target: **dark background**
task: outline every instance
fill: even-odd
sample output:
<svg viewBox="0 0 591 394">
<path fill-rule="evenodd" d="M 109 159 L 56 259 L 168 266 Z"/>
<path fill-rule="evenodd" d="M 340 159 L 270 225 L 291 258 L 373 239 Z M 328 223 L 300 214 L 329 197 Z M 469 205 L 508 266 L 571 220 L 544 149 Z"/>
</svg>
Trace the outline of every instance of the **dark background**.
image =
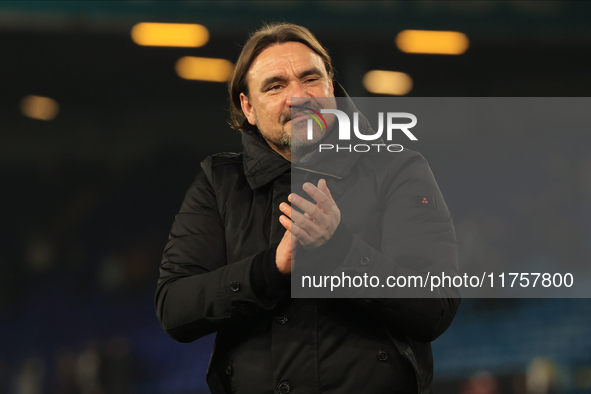
<svg viewBox="0 0 591 394">
<path fill-rule="evenodd" d="M 248 34 L 265 22 L 284 21 L 306 25 L 330 51 L 338 78 L 352 96 L 370 96 L 360 80 L 371 69 L 403 71 L 415 82 L 409 97 L 590 96 L 591 3 L 584 1 L 477 1 L 317 2 L 1 1 L 0 6 L 0 268 L 0 393 L 207 393 L 204 377 L 213 339 L 208 337 L 190 344 L 177 344 L 160 329 L 152 306 L 160 256 L 182 198 L 206 155 L 223 151 L 241 151 L 240 136 L 226 125 L 229 104 L 225 84 L 182 80 L 173 67 L 181 56 L 219 57 L 235 62 Z M 591 135 L 562 129 L 552 133 L 486 134 L 475 132 L 460 140 L 436 133 L 412 146 L 428 158 L 455 220 L 462 262 L 481 261 L 542 269 L 545 265 L 575 260 L 588 265 L 591 252 Z M 434 343 L 436 389 L 437 393 L 591 393 L 591 302 L 587 299 L 465 300 L 451 328 Z M 211 40 L 202 48 L 141 47 L 132 42 L 129 31 L 137 22 L 197 22 L 209 28 Z M 404 54 L 395 47 L 394 38 L 403 29 L 451 30 L 464 32 L 470 40 L 468 52 L 458 56 Z M 59 116 L 49 122 L 26 118 L 19 109 L 22 98 L 31 94 L 50 97 L 60 104 Z"/>
</svg>

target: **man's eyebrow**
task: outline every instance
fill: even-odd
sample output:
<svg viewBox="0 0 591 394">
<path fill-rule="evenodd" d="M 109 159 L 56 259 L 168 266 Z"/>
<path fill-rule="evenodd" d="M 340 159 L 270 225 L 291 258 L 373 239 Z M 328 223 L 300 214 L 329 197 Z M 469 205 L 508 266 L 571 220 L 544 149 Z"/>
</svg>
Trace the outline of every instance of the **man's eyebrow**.
<svg viewBox="0 0 591 394">
<path fill-rule="evenodd" d="M 266 88 L 268 86 L 276 82 L 283 81 L 286 77 L 283 75 L 276 75 L 267 78 L 263 80 L 261 84 L 261 88 L 262 90 Z M 297 77 L 299 78 L 303 78 L 310 75 L 322 75 L 322 71 L 317 67 L 312 67 L 314 68 L 311 68 L 301 72 Z"/>
<path fill-rule="evenodd" d="M 322 75 L 322 71 L 317 67 L 313 67 L 300 73 L 298 76 L 298 78 L 303 78 L 310 75 Z"/>
<path fill-rule="evenodd" d="M 282 75 L 276 75 L 274 76 L 269 77 L 265 79 L 264 79 L 261 85 L 261 89 L 263 89 L 267 86 L 273 83 L 284 80 L 286 76 Z"/>
</svg>

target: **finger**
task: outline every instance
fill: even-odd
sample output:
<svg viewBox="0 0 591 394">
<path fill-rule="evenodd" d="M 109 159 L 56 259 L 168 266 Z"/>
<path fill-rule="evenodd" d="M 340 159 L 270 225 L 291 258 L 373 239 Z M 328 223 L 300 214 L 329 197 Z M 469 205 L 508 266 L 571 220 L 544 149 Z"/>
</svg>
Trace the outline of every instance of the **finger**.
<svg viewBox="0 0 591 394">
<path fill-rule="evenodd" d="M 281 224 L 286 228 L 286 233 L 285 231 L 284 237 L 289 236 L 291 241 L 291 244 L 292 254 L 295 249 L 298 243 L 302 244 L 301 243 L 297 237 L 291 232 L 292 225 L 292 221 L 287 217 L 283 215 L 279 218 Z"/>
<path fill-rule="evenodd" d="M 292 209 L 290 205 L 285 203 L 281 203 L 279 207 L 283 214 L 285 215 L 289 218 L 291 218 L 292 214 Z"/>
<path fill-rule="evenodd" d="M 321 234 L 322 230 L 309 214 L 306 212 L 303 214 L 293 209 L 287 204 L 284 203 L 280 204 L 280 208 L 285 215 L 291 218 L 291 222 L 296 225 L 304 231 L 311 237 L 317 237 Z"/>
<path fill-rule="evenodd" d="M 331 202 L 334 202 L 334 200 L 328 187 L 327 188 L 327 183 L 325 179 L 320 179 L 318 183 L 318 189 L 319 189 L 328 197 Z"/>
<path fill-rule="evenodd" d="M 307 226 L 306 222 L 313 221 L 310 215 L 305 212 L 303 214 L 297 211 L 292 209 L 290 205 L 285 203 L 281 203 L 279 207 L 284 215 L 291 219 L 291 221 L 297 223 L 301 227 L 305 227 Z"/>
<path fill-rule="evenodd" d="M 314 199 L 318 208 L 323 211 L 327 214 L 331 214 L 334 209 L 335 203 L 330 196 L 330 192 L 327 193 L 319 188 L 310 183 L 304 184 L 304 190 Z M 319 187 L 321 184 L 319 180 Z M 324 190 L 327 190 L 326 186 Z"/>
<path fill-rule="evenodd" d="M 288 196 L 288 200 L 299 208 L 306 213 L 311 218 L 313 222 L 320 223 L 324 222 L 326 219 L 326 213 L 319 208 L 318 205 L 311 202 L 301 197 L 294 193 L 293 193 Z M 293 210 L 293 215 L 296 215 L 297 211 Z M 303 222 L 298 221 L 299 224 Z"/>
<path fill-rule="evenodd" d="M 314 239 L 316 239 L 311 236 L 303 229 L 295 223 L 291 221 L 290 227 L 290 231 L 293 236 L 303 245 L 311 244 L 314 240 Z"/>
<path fill-rule="evenodd" d="M 302 186 L 305 192 L 311 196 L 318 205 L 322 208 L 329 207 L 332 202 L 328 195 L 323 191 L 311 183 L 307 182 Z"/>
<path fill-rule="evenodd" d="M 286 229 L 288 231 L 291 233 L 292 226 L 292 222 L 287 216 L 283 215 L 281 215 L 279 219 L 280 222 Z"/>
<path fill-rule="evenodd" d="M 303 244 L 312 242 L 313 238 L 306 230 L 303 226 L 299 225 L 287 216 L 282 214 L 279 219 L 280 223 L 294 236 Z M 300 213 L 291 209 L 291 207 L 287 204 L 284 203 L 280 205 L 280 209 L 288 211 L 294 216 L 291 217 L 297 220 L 308 222 L 313 223 L 308 220 Z M 320 231 L 317 229 L 311 229 L 312 233 L 316 234 Z"/>
<path fill-rule="evenodd" d="M 320 179 L 317 187 L 327 198 L 318 203 L 320 209 L 321 209 L 329 215 L 334 213 L 335 209 L 338 209 L 337 205 L 333 198 L 331 193 L 328 187 L 325 179 Z"/>
</svg>

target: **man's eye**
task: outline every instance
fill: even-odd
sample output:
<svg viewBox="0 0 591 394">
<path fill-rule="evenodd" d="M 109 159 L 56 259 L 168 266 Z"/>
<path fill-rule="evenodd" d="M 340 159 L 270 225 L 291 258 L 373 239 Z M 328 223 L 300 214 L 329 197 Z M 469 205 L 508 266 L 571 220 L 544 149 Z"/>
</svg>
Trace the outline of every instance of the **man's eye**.
<svg viewBox="0 0 591 394">
<path fill-rule="evenodd" d="M 305 82 L 314 82 L 318 80 L 320 78 L 315 77 L 314 78 L 310 78 Z"/>
<path fill-rule="evenodd" d="M 280 87 L 280 85 L 273 85 L 269 87 L 268 90 L 278 90 Z"/>
</svg>

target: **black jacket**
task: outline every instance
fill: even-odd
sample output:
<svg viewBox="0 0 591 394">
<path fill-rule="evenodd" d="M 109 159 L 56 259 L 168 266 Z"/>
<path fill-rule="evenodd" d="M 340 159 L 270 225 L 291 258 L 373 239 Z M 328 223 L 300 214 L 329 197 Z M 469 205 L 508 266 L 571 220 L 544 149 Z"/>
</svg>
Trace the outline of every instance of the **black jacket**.
<svg viewBox="0 0 591 394">
<path fill-rule="evenodd" d="M 244 132 L 243 136 L 244 154 L 219 154 L 202 161 L 202 170 L 189 190 L 173 225 L 161 266 L 156 295 L 156 311 L 164 330 L 175 340 L 187 342 L 218 332 L 206 377 L 212 393 L 358 393 L 431 392 L 433 366 L 430 342 L 443 333 L 452 321 L 460 301 L 456 294 L 442 293 L 433 298 L 349 299 L 291 299 L 288 279 L 275 268 L 275 249 L 285 232 L 279 221 L 279 203 L 287 201 L 293 177 L 316 184 L 323 177 L 342 213 L 341 225 L 325 249 L 346 241 L 350 249 L 337 251 L 338 261 L 330 266 L 332 272 L 355 272 L 381 276 L 434 272 L 457 273 L 456 243 L 451 217 L 427 163 L 418 153 L 408 150 L 398 153 L 363 154 L 313 158 L 305 165 L 293 165 L 270 149 L 265 141 L 257 135 Z M 415 205 L 416 196 L 428 196 L 438 202 L 435 210 Z"/>
</svg>

